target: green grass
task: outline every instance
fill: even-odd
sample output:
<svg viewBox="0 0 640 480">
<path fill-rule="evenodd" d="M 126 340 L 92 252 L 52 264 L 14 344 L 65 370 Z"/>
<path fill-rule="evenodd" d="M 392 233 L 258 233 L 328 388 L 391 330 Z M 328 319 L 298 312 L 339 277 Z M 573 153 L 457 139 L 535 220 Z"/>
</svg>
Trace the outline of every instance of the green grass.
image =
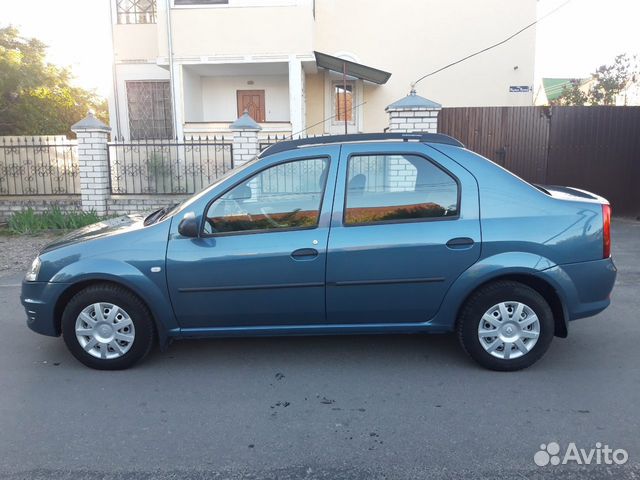
<svg viewBox="0 0 640 480">
<path fill-rule="evenodd" d="M 8 220 L 8 232 L 15 234 L 33 234 L 53 230 L 72 230 L 98 222 L 103 219 L 94 212 L 85 212 L 81 211 L 63 212 L 57 207 L 52 207 L 50 210 L 42 213 L 37 213 L 30 208 L 21 212 L 14 213 Z"/>
</svg>

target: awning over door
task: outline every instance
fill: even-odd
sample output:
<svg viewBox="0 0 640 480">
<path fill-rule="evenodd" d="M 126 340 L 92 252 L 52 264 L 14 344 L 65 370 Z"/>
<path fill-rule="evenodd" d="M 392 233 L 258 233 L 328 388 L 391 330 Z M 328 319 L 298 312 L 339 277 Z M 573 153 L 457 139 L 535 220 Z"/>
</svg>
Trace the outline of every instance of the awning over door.
<svg viewBox="0 0 640 480">
<path fill-rule="evenodd" d="M 346 75 L 381 85 L 386 83 L 389 80 L 391 73 L 367 66 L 333 56 L 319 52 L 314 51 L 317 66 L 323 68 L 342 74 Z"/>
</svg>

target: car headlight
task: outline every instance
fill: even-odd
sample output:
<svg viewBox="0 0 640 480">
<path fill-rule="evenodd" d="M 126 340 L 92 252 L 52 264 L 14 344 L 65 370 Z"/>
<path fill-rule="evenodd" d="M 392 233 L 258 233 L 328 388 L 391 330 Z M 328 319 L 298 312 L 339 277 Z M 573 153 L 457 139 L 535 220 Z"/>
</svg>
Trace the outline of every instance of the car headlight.
<svg viewBox="0 0 640 480">
<path fill-rule="evenodd" d="M 39 256 L 34 259 L 33 263 L 32 264 L 25 277 L 26 282 L 27 281 L 31 281 L 32 282 L 37 280 L 38 275 L 41 265 L 40 257 Z"/>
</svg>

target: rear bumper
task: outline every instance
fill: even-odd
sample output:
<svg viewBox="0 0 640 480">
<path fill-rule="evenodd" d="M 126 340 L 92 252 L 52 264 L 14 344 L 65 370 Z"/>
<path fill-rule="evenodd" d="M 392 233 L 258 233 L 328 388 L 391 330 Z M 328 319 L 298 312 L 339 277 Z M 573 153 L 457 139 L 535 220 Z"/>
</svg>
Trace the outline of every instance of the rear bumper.
<svg viewBox="0 0 640 480">
<path fill-rule="evenodd" d="M 561 265 L 548 269 L 543 273 L 553 276 L 555 281 L 563 287 L 558 291 L 563 293 L 566 312 L 568 320 L 574 320 L 598 314 L 610 305 L 610 297 L 617 275 L 617 270 L 611 258 L 600 260 Z"/>
<path fill-rule="evenodd" d="M 55 314 L 55 306 L 60 296 L 68 285 L 61 283 L 35 282 L 22 282 L 21 302 L 27 314 L 27 326 L 32 330 L 43 335 L 54 336 L 59 336 L 61 332 Z"/>
</svg>

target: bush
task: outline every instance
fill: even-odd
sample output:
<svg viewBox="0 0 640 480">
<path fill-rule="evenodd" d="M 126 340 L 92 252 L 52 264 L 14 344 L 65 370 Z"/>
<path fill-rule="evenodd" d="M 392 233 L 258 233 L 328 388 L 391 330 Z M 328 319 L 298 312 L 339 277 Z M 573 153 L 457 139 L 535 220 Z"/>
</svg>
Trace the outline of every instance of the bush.
<svg viewBox="0 0 640 480">
<path fill-rule="evenodd" d="M 54 207 L 50 210 L 42 213 L 37 213 L 31 208 L 21 212 L 14 213 L 8 220 L 8 227 L 10 232 L 18 234 L 31 234 L 49 230 L 72 230 L 95 223 L 102 219 L 94 212 L 85 212 L 81 211 L 63 212 L 58 207 Z"/>
</svg>

